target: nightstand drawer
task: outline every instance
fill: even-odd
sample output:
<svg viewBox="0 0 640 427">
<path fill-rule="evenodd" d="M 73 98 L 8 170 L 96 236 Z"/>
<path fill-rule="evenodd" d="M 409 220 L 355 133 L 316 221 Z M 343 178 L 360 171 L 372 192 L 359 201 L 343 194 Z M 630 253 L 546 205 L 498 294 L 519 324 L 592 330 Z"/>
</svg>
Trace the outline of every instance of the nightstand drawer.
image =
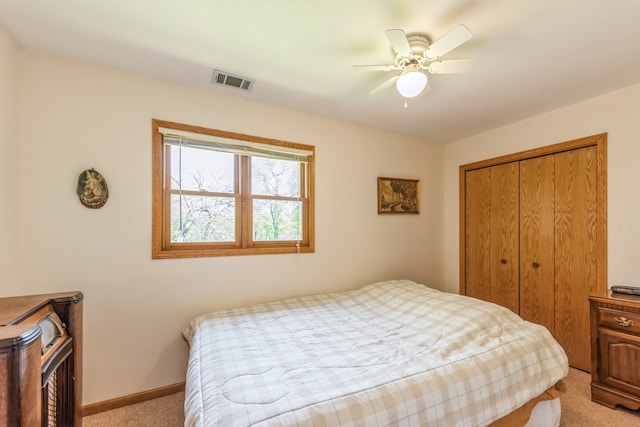
<svg viewBox="0 0 640 427">
<path fill-rule="evenodd" d="M 598 310 L 599 325 L 608 328 L 633 334 L 640 335 L 640 314 L 600 307 Z"/>
</svg>

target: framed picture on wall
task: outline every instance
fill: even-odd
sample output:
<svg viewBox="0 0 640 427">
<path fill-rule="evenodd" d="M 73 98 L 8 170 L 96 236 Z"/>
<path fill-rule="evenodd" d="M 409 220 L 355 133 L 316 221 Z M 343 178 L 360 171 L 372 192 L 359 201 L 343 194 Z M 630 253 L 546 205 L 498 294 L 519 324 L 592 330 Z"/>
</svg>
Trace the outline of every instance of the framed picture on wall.
<svg viewBox="0 0 640 427">
<path fill-rule="evenodd" d="M 377 177 L 377 183 L 378 205 L 378 214 L 395 213 L 399 213 L 420 214 L 420 181 L 412 179 L 391 178 L 385 177 Z"/>
</svg>

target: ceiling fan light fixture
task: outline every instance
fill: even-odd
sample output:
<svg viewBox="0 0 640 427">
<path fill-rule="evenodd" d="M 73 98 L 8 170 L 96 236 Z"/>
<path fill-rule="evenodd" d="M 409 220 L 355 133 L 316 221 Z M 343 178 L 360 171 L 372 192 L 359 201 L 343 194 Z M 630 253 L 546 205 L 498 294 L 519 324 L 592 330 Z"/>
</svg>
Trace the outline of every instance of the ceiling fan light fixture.
<svg viewBox="0 0 640 427">
<path fill-rule="evenodd" d="M 372 94 L 379 92 L 395 84 L 399 94 L 405 98 L 405 108 L 407 99 L 416 97 L 429 89 L 427 74 L 457 74 L 469 71 L 473 61 L 468 59 L 455 59 L 434 61 L 464 43 L 472 37 L 471 31 L 464 25 L 460 24 L 455 27 L 438 40 L 432 43 L 430 38 L 426 34 L 418 33 L 412 33 L 408 35 L 401 29 L 389 29 L 384 32 L 395 54 L 393 64 L 379 65 L 362 65 L 354 66 L 354 69 L 370 71 L 390 71 L 401 70 L 400 74 L 391 77 L 370 92 Z"/>
<path fill-rule="evenodd" d="M 427 84 L 427 76 L 423 73 L 414 68 L 411 68 L 406 70 L 398 79 L 396 83 L 396 87 L 401 96 L 408 98 L 412 98 L 418 96 L 425 88 Z"/>
</svg>

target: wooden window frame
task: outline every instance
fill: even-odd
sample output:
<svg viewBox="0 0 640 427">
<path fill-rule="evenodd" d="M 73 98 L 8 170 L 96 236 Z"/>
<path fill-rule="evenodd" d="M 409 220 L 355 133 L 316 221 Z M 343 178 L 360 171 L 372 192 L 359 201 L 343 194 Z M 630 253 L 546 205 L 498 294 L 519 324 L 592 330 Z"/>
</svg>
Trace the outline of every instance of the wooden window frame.
<svg viewBox="0 0 640 427">
<path fill-rule="evenodd" d="M 315 164 L 315 147 L 308 145 L 262 137 L 243 134 L 160 120 L 152 118 L 152 259 L 160 259 L 270 254 L 315 253 L 314 188 Z M 299 198 L 273 196 L 251 195 L 250 164 L 248 156 L 236 155 L 234 190 L 232 197 L 236 198 L 236 242 L 198 242 L 180 243 L 170 242 L 171 221 L 170 216 L 171 199 L 170 176 L 166 172 L 171 167 L 168 163 L 168 149 L 165 145 L 161 128 L 165 128 L 232 140 L 304 150 L 312 153 L 309 157 L 306 166 L 301 165 L 301 189 Z M 294 241 L 289 240 L 275 241 L 254 241 L 251 237 L 253 229 L 251 207 L 255 199 L 295 200 L 302 202 L 302 239 Z M 230 193 L 223 196 L 230 197 Z"/>
</svg>

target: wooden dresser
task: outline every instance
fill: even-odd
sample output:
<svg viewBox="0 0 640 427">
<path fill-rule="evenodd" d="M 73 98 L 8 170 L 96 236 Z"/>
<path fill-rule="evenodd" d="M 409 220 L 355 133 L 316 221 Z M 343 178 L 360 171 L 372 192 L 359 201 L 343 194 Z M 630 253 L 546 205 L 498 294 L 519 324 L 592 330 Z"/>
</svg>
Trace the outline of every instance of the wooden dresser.
<svg viewBox="0 0 640 427">
<path fill-rule="evenodd" d="M 82 427 L 82 309 L 83 295 L 79 292 L 60 293 L 0 298 L 0 427 L 39 427 L 43 426 Z"/>
<path fill-rule="evenodd" d="M 593 401 L 604 405 L 613 408 L 617 405 L 621 405 L 633 410 L 638 410 L 640 406 L 640 296 L 631 296 L 608 291 L 604 294 L 590 296 L 590 315 L 592 368 L 591 397 Z"/>
</svg>

